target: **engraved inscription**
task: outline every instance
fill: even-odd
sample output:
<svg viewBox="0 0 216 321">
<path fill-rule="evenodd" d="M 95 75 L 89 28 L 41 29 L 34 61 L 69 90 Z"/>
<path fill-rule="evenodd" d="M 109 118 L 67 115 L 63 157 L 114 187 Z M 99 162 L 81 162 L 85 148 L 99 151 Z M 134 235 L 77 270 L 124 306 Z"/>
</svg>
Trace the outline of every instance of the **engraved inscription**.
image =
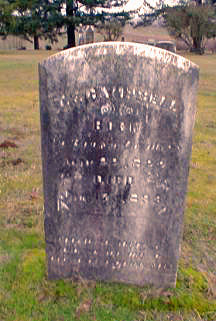
<svg viewBox="0 0 216 321">
<path fill-rule="evenodd" d="M 61 148 L 64 154 L 64 147 L 74 156 L 64 159 L 60 175 L 59 190 L 57 200 L 57 212 L 65 211 L 72 216 L 71 205 L 79 207 L 83 210 L 87 209 L 89 204 L 96 201 L 102 204 L 108 211 L 97 211 L 97 215 L 119 216 L 134 215 L 133 213 L 125 213 L 122 206 L 128 202 L 132 206 L 153 206 L 156 215 L 166 214 L 166 201 L 158 196 L 158 192 L 169 191 L 169 184 L 165 178 L 167 165 L 165 159 L 166 155 L 179 147 L 168 141 L 160 141 L 148 143 L 144 137 L 150 120 L 150 113 L 159 107 L 164 113 L 175 111 L 176 102 L 174 98 L 164 96 L 160 97 L 147 90 L 143 92 L 135 88 L 115 87 L 104 87 L 86 89 L 84 95 L 87 100 L 86 107 L 82 107 L 87 111 L 85 135 L 72 135 L 68 143 L 57 137 L 53 137 L 54 150 Z M 135 175 L 142 175 L 145 182 L 144 186 L 138 187 Z M 86 186 L 85 190 L 79 191 L 86 180 L 86 173 L 91 178 Z M 127 150 L 128 156 L 120 159 L 116 156 L 120 153 L 125 153 Z M 115 102 L 116 97 L 125 100 L 118 106 Z M 146 124 L 140 122 L 139 117 L 148 117 Z M 94 106 L 100 106 L 98 117 L 94 116 L 97 111 Z M 145 157 L 138 155 L 141 149 L 146 153 Z M 64 103 L 71 106 L 71 112 L 73 112 L 73 105 L 66 102 L 64 95 Z M 137 150 L 137 156 L 131 158 L 130 154 Z M 64 183 L 68 177 L 72 181 L 69 185 Z M 145 192 L 150 186 L 151 190 L 151 195 Z M 109 171 L 115 171 L 117 175 L 110 175 Z M 115 209 L 121 205 L 121 211 Z M 116 206 L 109 208 L 115 202 Z M 137 99 L 140 104 L 135 104 Z M 94 112 L 89 109 L 89 104 Z M 112 133 L 118 133 L 117 137 Z M 121 171 L 127 171 L 127 175 Z M 113 115 L 116 117 L 114 122 Z"/>
<path fill-rule="evenodd" d="M 143 270 L 147 268 L 155 270 L 160 269 L 164 271 L 171 270 L 172 266 L 164 261 L 160 254 L 160 249 L 159 245 L 155 245 L 155 249 L 151 248 L 144 242 L 133 240 L 118 240 L 114 239 L 104 240 L 106 239 L 101 240 L 99 247 L 96 244 L 95 240 L 85 236 L 80 238 L 72 235 L 64 237 L 66 236 L 59 237 L 59 243 L 60 249 L 57 255 L 51 254 L 49 258 L 50 262 L 60 264 L 72 263 L 75 265 L 86 264 L 90 266 L 104 265 L 108 269 L 120 271 L 120 269 Z M 153 259 L 147 262 L 144 257 L 152 252 Z M 85 256 L 81 255 L 85 252 Z"/>
</svg>

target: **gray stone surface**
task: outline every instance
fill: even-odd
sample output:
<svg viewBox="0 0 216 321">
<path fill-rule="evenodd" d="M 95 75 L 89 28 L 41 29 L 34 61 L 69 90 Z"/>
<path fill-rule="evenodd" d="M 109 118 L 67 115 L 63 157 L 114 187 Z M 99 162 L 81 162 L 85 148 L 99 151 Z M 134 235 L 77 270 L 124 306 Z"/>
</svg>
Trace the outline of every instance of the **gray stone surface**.
<svg viewBox="0 0 216 321">
<path fill-rule="evenodd" d="M 78 45 L 83 45 L 85 43 L 84 34 L 82 31 L 78 33 Z"/>
<path fill-rule="evenodd" d="M 86 44 L 89 44 L 94 42 L 94 31 L 93 26 L 88 26 L 85 33 L 86 37 Z"/>
<path fill-rule="evenodd" d="M 174 53 L 176 53 L 176 46 L 175 42 L 171 41 L 159 41 L 156 43 L 156 47 L 157 47 L 170 51 Z"/>
<path fill-rule="evenodd" d="M 39 65 L 43 169 L 45 210 L 45 232 L 48 267 L 48 276 L 52 279 L 82 276 L 82 278 L 115 281 L 141 285 L 152 284 L 160 287 L 175 286 L 182 230 L 185 197 L 192 142 L 192 131 L 194 123 L 198 72 L 197 66 L 182 57 L 161 49 L 140 44 L 116 42 L 108 42 L 84 46 L 62 52 L 50 57 Z"/>
</svg>

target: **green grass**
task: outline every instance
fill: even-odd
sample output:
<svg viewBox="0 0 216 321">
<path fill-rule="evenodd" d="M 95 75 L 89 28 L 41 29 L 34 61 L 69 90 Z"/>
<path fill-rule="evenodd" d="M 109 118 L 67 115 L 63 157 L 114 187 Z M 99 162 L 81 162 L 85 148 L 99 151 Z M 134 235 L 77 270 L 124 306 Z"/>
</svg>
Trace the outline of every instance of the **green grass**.
<svg viewBox="0 0 216 321">
<path fill-rule="evenodd" d="M 182 247 L 176 289 L 165 290 L 99 282 L 88 282 L 81 279 L 77 281 L 48 281 L 45 254 L 45 246 L 43 226 L 43 207 L 39 116 L 37 63 L 54 52 L 12 51 L 0 51 L 0 141 L 9 140 L 16 144 L 18 148 L 0 149 L 0 314 L 0 321 L 49 321 L 68 321 L 72 320 L 91 321 L 171 321 L 216 320 L 216 177 L 216 55 L 194 56 L 187 56 L 200 66 L 200 84 L 198 98 L 198 104 L 187 199 Z"/>
</svg>

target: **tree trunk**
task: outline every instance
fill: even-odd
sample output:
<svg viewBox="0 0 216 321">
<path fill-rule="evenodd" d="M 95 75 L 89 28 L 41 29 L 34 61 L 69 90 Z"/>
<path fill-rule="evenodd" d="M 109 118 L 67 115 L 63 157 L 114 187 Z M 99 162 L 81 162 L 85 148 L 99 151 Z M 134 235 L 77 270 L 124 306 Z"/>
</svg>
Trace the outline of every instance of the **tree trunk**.
<svg viewBox="0 0 216 321">
<path fill-rule="evenodd" d="M 67 25 L 67 48 L 75 47 L 76 46 L 75 39 L 75 25 L 71 23 Z M 73 17 L 74 15 L 74 1 L 72 0 L 67 0 L 66 5 L 66 13 L 67 17 Z"/>
<path fill-rule="evenodd" d="M 191 35 L 193 44 L 192 49 L 192 51 L 199 54 L 204 54 L 203 41 L 203 37 L 202 33 L 201 26 L 198 19 L 196 19 L 192 22 L 195 24 L 191 27 Z"/>
<path fill-rule="evenodd" d="M 34 35 L 34 50 L 39 50 L 39 37 L 36 35 Z"/>
<path fill-rule="evenodd" d="M 200 54 L 204 54 L 204 48 L 202 46 L 202 36 L 201 38 L 199 37 L 194 37 L 193 40 L 193 46 L 191 50 L 192 52 Z"/>
<path fill-rule="evenodd" d="M 73 25 L 68 25 L 67 28 L 67 48 L 75 47 L 76 46 L 75 39 L 75 26 Z"/>
</svg>

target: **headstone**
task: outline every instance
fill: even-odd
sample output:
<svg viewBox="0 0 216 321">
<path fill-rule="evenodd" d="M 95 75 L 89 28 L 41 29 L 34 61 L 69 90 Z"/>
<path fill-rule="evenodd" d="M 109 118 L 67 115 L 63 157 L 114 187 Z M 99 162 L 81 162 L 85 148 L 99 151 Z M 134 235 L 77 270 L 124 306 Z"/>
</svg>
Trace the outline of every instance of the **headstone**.
<svg viewBox="0 0 216 321">
<path fill-rule="evenodd" d="M 195 104 L 198 81 L 198 67 L 184 58 L 155 47 L 125 42 L 108 42 L 78 47 L 53 55 L 39 65 L 43 172 L 44 183 L 45 233 L 49 279 L 67 278 L 80 276 L 87 279 L 105 280 L 129 283 L 140 285 L 153 284 L 160 287 L 175 286 L 182 231 L 184 204 L 192 142 L 192 131 L 195 115 Z"/>
<path fill-rule="evenodd" d="M 175 42 L 171 41 L 159 41 L 156 43 L 156 47 L 157 47 L 170 51 L 174 53 L 176 53 L 176 46 Z"/>
<path fill-rule="evenodd" d="M 148 45 L 155 46 L 156 44 L 156 40 L 154 39 L 148 39 L 146 45 Z"/>
<path fill-rule="evenodd" d="M 82 31 L 78 33 L 78 45 L 83 45 L 85 43 L 84 34 Z"/>
<path fill-rule="evenodd" d="M 94 30 L 92 26 L 88 26 L 86 30 L 86 44 L 89 44 L 94 42 Z"/>
</svg>

